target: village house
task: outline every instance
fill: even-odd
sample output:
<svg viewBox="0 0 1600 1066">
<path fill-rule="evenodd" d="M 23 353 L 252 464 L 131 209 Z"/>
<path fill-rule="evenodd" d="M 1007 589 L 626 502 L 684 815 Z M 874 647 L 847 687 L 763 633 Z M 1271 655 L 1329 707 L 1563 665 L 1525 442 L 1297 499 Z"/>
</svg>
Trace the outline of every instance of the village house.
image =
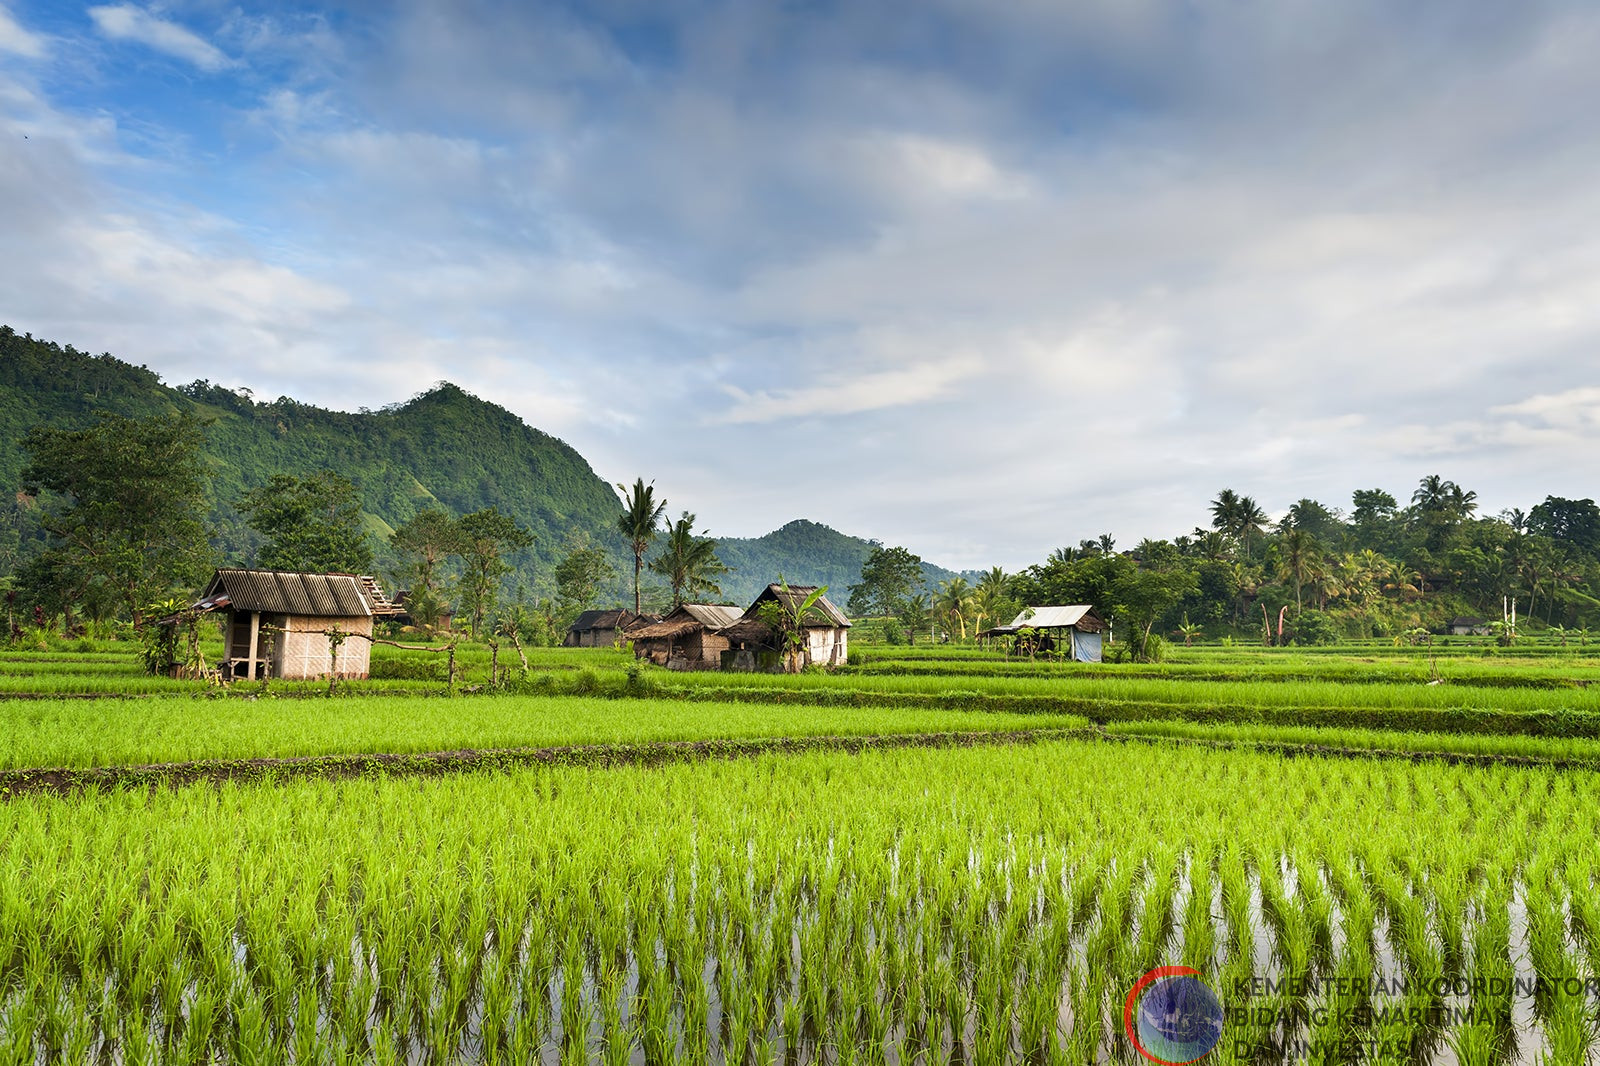
<svg viewBox="0 0 1600 1066">
<path fill-rule="evenodd" d="M 627 631 L 633 627 L 658 621 L 655 616 L 634 613 L 625 609 L 593 610 L 582 612 L 568 629 L 562 641 L 563 647 L 615 647 L 625 643 Z"/>
<path fill-rule="evenodd" d="M 369 670 L 371 639 L 375 619 L 400 614 L 400 608 L 389 601 L 373 577 L 348 574 L 322 574 L 267 570 L 219 569 L 191 610 L 201 613 L 222 610 L 226 615 L 222 676 L 237 679 L 313 679 L 334 676 L 340 679 L 366 678 Z M 350 636 L 337 650 L 337 665 L 327 633 L 335 629 Z"/>
<path fill-rule="evenodd" d="M 659 621 L 634 628 L 625 634 L 632 643 L 637 657 L 649 659 L 658 665 L 677 670 L 720 669 L 722 654 L 731 646 L 721 632 L 741 619 L 738 607 L 700 604 L 682 604 Z"/>
<path fill-rule="evenodd" d="M 1037 651 L 1067 653 L 1073 661 L 1097 663 L 1102 661 L 1102 633 L 1106 625 L 1088 605 L 1025 607 L 1009 625 L 995 627 L 978 634 L 983 638 L 1014 636 L 1025 629 L 1038 634 Z"/>
<path fill-rule="evenodd" d="M 781 642 L 772 628 L 762 617 L 762 604 L 777 603 L 792 615 L 817 588 L 813 586 L 788 586 L 769 584 L 742 614 L 739 621 L 721 633 L 731 646 L 721 657 L 720 668 L 732 671 L 775 671 L 783 669 Z M 806 613 L 802 621 L 803 641 L 799 652 L 801 668 L 816 664 L 832 667 L 844 665 L 847 660 L 849 619 L 825 596 L 820 596 Z"/>
</svg>

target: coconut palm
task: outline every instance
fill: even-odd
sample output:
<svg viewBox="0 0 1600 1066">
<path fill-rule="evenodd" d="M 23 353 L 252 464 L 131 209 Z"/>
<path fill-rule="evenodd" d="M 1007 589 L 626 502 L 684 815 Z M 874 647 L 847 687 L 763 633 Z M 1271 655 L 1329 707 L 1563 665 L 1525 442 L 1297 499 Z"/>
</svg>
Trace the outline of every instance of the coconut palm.
<svg viewBox="0 0 1600 1066">
<path fill-rule="evenodd" d="M 1281 553 L 1281 575 L 1293 580 L 1295 584 L 1297 616 L 1302 609 L 1302 588 L 1312 568 L 1317 552 L 1315 539 L 1303 529 L 1293 528 L 1283 534 L 1279 542 Z"/>
<path fill-rule="evenodd" d="M 966 641 L 966 615 L 969 611 L 973 590 L 966 578 L 959 576 L 943 583 L 935 599 L 935 608 L 944 619 L 954 621 L 957 625 L 961 640 Z"/>
<path fill-rule="evenodd" d="M 715 579 L 729 571 L 716 555 L 716 540 L 694 534 L 695 515 L 684 510 L 679 520 L 670 526 L 662 553 L 648 565 L 651 571 L 666 578 L 671 588 L 674 607 L 681 605 L 689 597 L 721 597 L 721 588 Z"/>
<path fill-rule="evenodd" d="M 1252 533 L 1263 534 L 1268 521 L 1268 516 L 1252 497 L 1246 496 L 1238 498 L 1238 534 L 1245 550 L 1246 560 L 1250 560 L 1250 537 Z"/>
<path fill-rule="evenodd" d="M 623 494 L 624 512 L 618 519 L 618 527 L 628 541 L 635 557 L 634 579 L 635 613 L 640 613 L 640 574 L 644 565 L 644 557 L 657 531 L 659 523 L 666 511 L 667 503 L 665 499 L 658 501 L 654 498 L 653 481 L 648 485 L 639 477 L 631 490 L 619 482 L 616 487 Z"/>
<path fill-rule="evenodd" d="M 1211 511 L 1213 518 L 1212 525 L 1214 529 L 1228 535 L 1238 535 L 1239 527 L 1239 512 L 1241 499 L 1237 493 L 1230 489 L 1223 489 L 1211 505 Z"/>
</svg>

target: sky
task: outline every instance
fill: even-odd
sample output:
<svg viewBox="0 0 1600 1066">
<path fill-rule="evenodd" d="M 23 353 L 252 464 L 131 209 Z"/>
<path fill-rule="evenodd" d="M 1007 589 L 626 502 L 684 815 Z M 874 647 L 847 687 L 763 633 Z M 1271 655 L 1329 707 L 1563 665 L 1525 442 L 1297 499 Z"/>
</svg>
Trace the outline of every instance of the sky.
<svg viewBox="0 0 1600 1066">
<path fill-rule="evenodd" d="M 394 404 L 448 379 L 575 446 L 610 483 L 642 476 L 714 534 L 751 537 L 802 516 L 957 567 L 1024 566 L 1087 537 L 1173 537 L 1208 521 L 1208 502 L 1226 486 L 1279 513 L 1303 496 L 1348 509 L 1351 490 L 1381 486 L 1405 501 L 1421 476 L 1438 473 L 1478 492 L 1482 513 L 1600 491 L 1600 8 L 1590 3 L 1325 0 L 994 2 L 419 2 L 249 6 L 222 0 L 95 4 L 0 0 L 0 319 L 19 331 L 147 365 L 174 384 L 199 379 L 343 409 Z"/>
</svg>

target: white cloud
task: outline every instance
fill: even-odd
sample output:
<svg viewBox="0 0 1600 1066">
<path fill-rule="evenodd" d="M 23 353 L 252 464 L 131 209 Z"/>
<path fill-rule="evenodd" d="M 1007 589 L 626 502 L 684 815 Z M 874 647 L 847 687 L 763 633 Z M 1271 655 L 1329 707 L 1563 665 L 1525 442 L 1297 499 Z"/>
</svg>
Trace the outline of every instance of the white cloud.
<svg viewBox="0 0 1600 1066">
<path fill-rule="evenodd" d="M 19 24 L 5 7 L 0 7 L 0 53 L 7 52 L 27 58 L 43 58 L 46 53 L 46 39 L 40 35 L 30 32 Z"/>
<path fill-rule="evenodd" d="M 170 56 L 184 60 L 207 72 L 217 72 L 229 66 L 232 62 L 222 51 L 189 29 L 159 17 L 144 9 L 130 4 L 92 6 L 88 12 L 100 32 L 110 39 L 135 41 Z"/>
<path fill-rule="evenodd" d="M 833 380 L 811 385 L 751 393 L 731 384 L 722 388 L 736 403 L 709 420 L 721 424 L 763 423 L 786 419 L 848 415 L 890 408 L 922 404 L 948 396 L 956 383 L 976 375 L 983 368 L 978 360 L 967 355 L 938 362 L 860 373 L 846 367 L 822 372 Z"/>
</svg>

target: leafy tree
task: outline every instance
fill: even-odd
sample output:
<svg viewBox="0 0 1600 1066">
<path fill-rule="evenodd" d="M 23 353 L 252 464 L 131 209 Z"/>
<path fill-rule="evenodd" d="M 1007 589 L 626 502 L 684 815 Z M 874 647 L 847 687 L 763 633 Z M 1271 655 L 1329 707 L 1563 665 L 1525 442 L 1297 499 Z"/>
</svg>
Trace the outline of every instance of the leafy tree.
<svg viewBox="0 0 1600 1066">
<path fill-rule="evenodd" d="M 1343 521 L 1337 514 L 1315 500 L 1303 497 L 1290 507 L 1279 524 L 1280 530 L 1302 530 L 1323 543 L 1336 545 L 1346 528 Z"/>
<path fill-rule="evenodd" d="M 51 493 L 41 509 L 41 524 L 50 539 L 36 571 L 73 577 L 75 598 L 98 594 L 119 605 L 138 626 L 144 622 L 145 607 L 176 583 L 201 578 L 210 561 L 202 520 L 207 478 L 201 458 L 204 431 L 195 417 L 184 415 L 131 419 L 106 414 L 84 430 L 37 427 L 26 434 L 21 445 L 29 458 L 21 479 L 26 491 Z"/>
<path fill-rule="evenodd" d="M 631 490 L 618 482 L 617 489 L 624 495 L 624 512 L 617 520 L 618 527 L 628 542 L 634 555 L 634 576 L 635 614 L 640 610 L 640 575 L 644 565 L 644 557 L 657 532 L 660 521 L 667 509 L 667 500 L 655 500 L 653 484 L 648 485 L 639 477 Z"/>
<path fill-rule="evenodd" d="M 408 613 L 423 626 L 434 627 L 447 605 L 443 597 L 444 581 L 443 569 L 448 559 L 459 552 L 462 538 L 460 526 L 456 520 L 440 509 L 430 508 L 418 512 L 413 518 L 395 530 L 390 539 L 391 545 L 400 556 L 401 562 L 395 573 L 406 586 Z"/>
<path fill-rule="evenodd" d="M 1149 661 L 1154 657 L 1151 633 L 1158 619 L 1198 588 L 1194 575 L 1183 567 L 1162 569 L 1130 570 L 1117 579 L 1111 594 L 1116 616 L 1127 621 L 1130 654 L 1134 661 Z"/>
<path fill-rule="evenodd" d="M 674 608 L 685 602 L 688 597 L 721 598 L 721 590 L 716 579 L 729 570 L 716 556 L 716 540 L 694 533 L 695 515 L 685 510 L 678 521 L 670 526 L 662 554 L 650 563 L 650 571 L 666 578 L 669 584 Z"/>
<path fill-rule="evenodd" d="M 859 582 L 851 586 L 848 604 L 851 613 L 857 615 L 898 615 L 907 598 L 923 584 L 922 559 L 903 547 L 886 548 L 875 544 L 863 565 Z"/>
<path fill-rule="evenodd" d="M 242 494 L 237 506 L 252 528 L 269 538 L 257 556 L 262 567 L 294 571 L 364 573 L 372 569 L 373 549 L 363 525 L 361 496 L 355 485 L 341 474 L 324 470 L 303 478 L 285 474 L 274 474 L 266 484 Z"/>
<path fill-rule="evenodd" d="M 1530 532 L 1547 537 L 1558 543 L 1569 544 L 1591 559 L 1600 556 L 1600 508 L 1593 499 L 1572 500 L 1548 495 L 1543 502 L 1533 507 L 1527 518 L 1527 526 Z"/>
<path fill-rule="evenodd" d="M 593 545 L 586 536 L 579 535 L 572 540 L 570 548 L 555 569 L 559 613 L 562 619 L 570 620 L 583 610 L 593 606 L 600 589 L 615 577 L 615 571 L 604 549 Z"/>
<path fill-rule="evenodd" d="M 461 600 L 471 615 L 473 636 L 477 636 L 484 617 L 494 606 L 500 578 L 513 570 L 504 560 L 505 554 L 532 546 L 533 536 L 510 517 L 491 507 L 462 516 L 457 522 L 460 537 L 458 549 L 464 567 L 459 584 Z"/>
</svg>

